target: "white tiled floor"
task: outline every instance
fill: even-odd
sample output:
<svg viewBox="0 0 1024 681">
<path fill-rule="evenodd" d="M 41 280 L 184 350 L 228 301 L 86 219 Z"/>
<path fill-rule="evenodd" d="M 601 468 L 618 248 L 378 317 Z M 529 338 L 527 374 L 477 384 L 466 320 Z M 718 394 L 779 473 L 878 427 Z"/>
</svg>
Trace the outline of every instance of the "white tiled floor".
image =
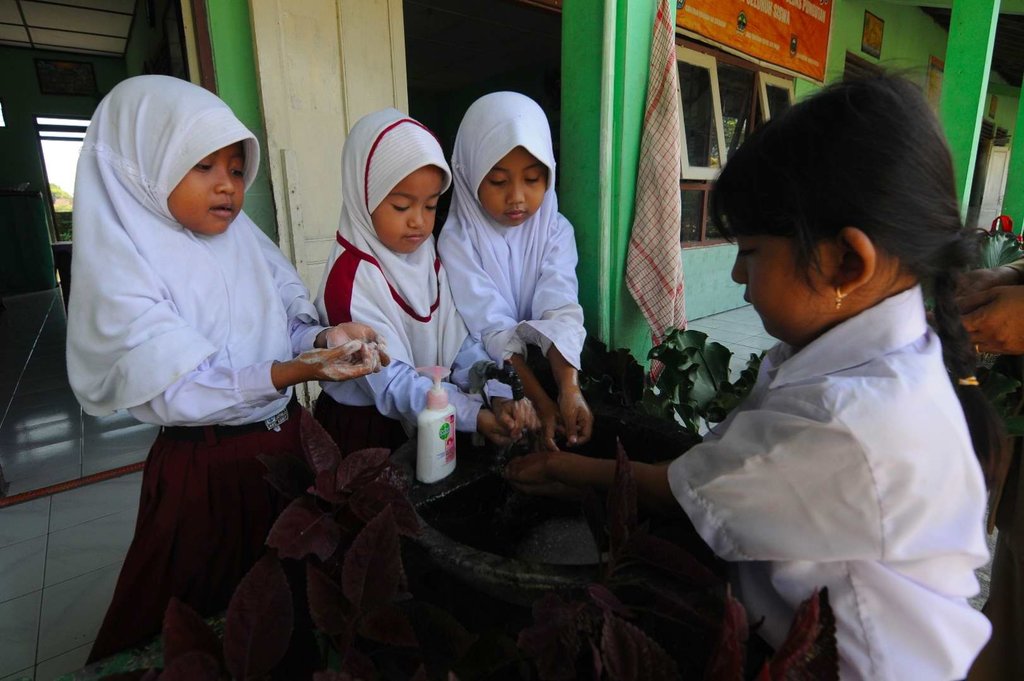
<svg viewBox="0 0 1024 681">
<path fill-rule="evenodd" d="M 141 472 L 0 508 L 0 681 L 27 679 L 46 681 L 82 667 L 108 603 L 133 530 L 138 506 Z M 5 311 L 0 314 L 0 466 L 9 485 L 9 496 L 144 460 L 157 430 L 140 423 L 124 413 L 98 419 L 82 413 L 68 385 L 64 360 L 65 319 L 62 300 L 56 291 L 4 297 Z"/>
</svg>

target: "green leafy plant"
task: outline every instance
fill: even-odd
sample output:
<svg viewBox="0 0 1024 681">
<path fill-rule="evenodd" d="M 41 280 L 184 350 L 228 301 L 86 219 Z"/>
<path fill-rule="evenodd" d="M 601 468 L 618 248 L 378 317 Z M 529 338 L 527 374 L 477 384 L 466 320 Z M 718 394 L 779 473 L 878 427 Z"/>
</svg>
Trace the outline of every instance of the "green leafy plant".
<svg viewBox="0 0 1024 681">
<path fill-rule="evenodd" d="M 698 331 L 674 329 L 659 346 L 650 351 L 648 359 L 662 363 L 663 368 L 655 381 L 644 393 L 642 404 L 648 413 L 675 420 L 688 431 L 698 432 L 702 422 L 715 423 L 722 421 L 749 392 L 755 383 L 762 355 L 751 353 L 746 365 L 735 382 L 729 380 L 732 352 L 722 344 L 707 341 L 707 335 Z"/>
</svg>

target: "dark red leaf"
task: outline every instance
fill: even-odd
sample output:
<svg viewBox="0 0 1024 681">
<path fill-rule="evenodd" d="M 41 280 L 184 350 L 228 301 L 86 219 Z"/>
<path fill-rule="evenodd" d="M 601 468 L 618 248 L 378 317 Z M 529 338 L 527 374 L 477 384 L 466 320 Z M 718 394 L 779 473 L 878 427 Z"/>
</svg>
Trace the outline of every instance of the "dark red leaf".
<svg viewBox="0 0 1024 681">
<path fill-rule="evenodd" d="M 604 612 L 612 612 L 625 615 L 628 615 L 629 611 L 615 595 L 606 587 L 600 584 L 590 584 L 587 588 L 587 592 L 593 602 Z"/>
<path fill-rule="evenodd" d="M 349 507 L 356 516 L 367 522 L 380 513 L 385 506 L 390 506 L 400 535 L 409 537 L 413 537 L 419 534 L 420 528 L 419 518 L 404 492 L 397 489 L 388 484 L 380 482 L 373 482 L 357 490 L 349 500 Z"/>
<path fill-rule="evenodd" d="M 726 591 L 723 618 L 718 641 L 705 673 L 705 680 L 710 681 L 742 681 L 745 657 L 745 647 L 748 636 L 748 628 L 746 612 L 741 603 L 732 596 L 731 591 L 727 586 Z"/>
<path fill-rule="evenodd" d="M 533 604 L 533 625 L 520 630 L 517 643 L 525 655 L 534 661 L 541 679 L 545 681 L 556 681 L 577 679 L 576 661 L 581 649 L 581 643 L 577 626 L 577 617 L 582 616 L 583 604 L 577 603 L 567 603 L 554 593 L 548 593 Z"/>
<path fill-rule="evenodd" d="M 221 678 L 219 662 L 216 658 L 203 651 L 192 651 L 177 655 L 159 676 L 160 681 L 219 681 Z"/>
<path fill-rule="evenodd" d="M 626 550 L 629 554 L 655 568 L 666 571 L 691 586 L 700 588 L 720 585 L 723 580 L 686 550 L 676 544 L 646 532 L 636 532 L 630 537 Z"/>
<path fill-rule="evenodd" d="M 772 679 L 784 679 L 791 667 L 798 666 L 811 648 L 819 633 L 819 593 L 816 589 L 809 598 L 798 607 L 786 638 L 773 655 L 770 666 L 771 675 Z"/>
<path fill-rule="evenodd" d="M 341 671 L 347 674 L 355 681 L 367 681 L 377 678 L 377 670 L 371 659 L 354 647 L 350 647 L 346 655 L 342 658 Z"/>
<path fill-rule="evenodd" d="M 835 631 L 835 619 L 829 602 L 827 589 L 823 589 L 802 604 L 796 614 L 788 636 L 771 662 L 771 678 L 792 681 L 838 681 L 838 652 Z M 780 669 L 780 673 L 776 674 L 776 659 L 783 659 L 779 656 L 784 656 L 790 660 L 787 669 Z M 804 647 L 803 642 L 815 628 L 817 632 L 810 646 Z M 805 649 L 801 655 L 797 651 L 801 648 Z"/>
<path fill-rule="evenodd" d="M 331 670 L 324 670 L 313 673 L 313 681 L 356 681 L 348 673 Z"/>
<path fill-rule="evenodd" d="M 675 663 L 662 647 L 636 626 L 606 611 L 601 638 L 602 662 L 608 678 L 623 681 L 659 681 L 679 678 L 679 672 Z"/>
<path fill-rule="evenodd" d="M 343 459 L 338 467 L 336 484 L 338 489 L 353 489 L 361 484 L 366 484 L 377 478 L 389 463 L 390 450 L 385 448 L 367 448 L 350 453 Z"/>
<path fill-rule="evenodd" d="M 312 472 L 304 460 L 296 456 L 284 455 L 270 455 L 263 454 L 256 456 L 267 469 L 267 474 L 263 477 L 286 498 L 293 499 L 303 495 L 314 479 Z"/>
<path fill-rule="evenodd" d="M 402 571 L 399 538 L 391 507 L 386 507 L 380 514 L 371 520 L 356 537 L 345 555 L 342 571 L 342 591 L 356 613 L 364 613 L 376 607 L 390 603 L 397 593 L 402 577 Z"/>
<path fill-rule="evenodd" d="M 387 484 L 404 493 L 407 493 L 410 485 L 409 480 L 403 470 L 396 466 L 390 464 L 382 470 L 376 481 Z"/>
<path fill-rule="evenodd" d="M 325 573 L 311 564 L 307 564 L 307 594 L 310 612 L 313 622 L 319 630 L 331 636 L 342 633 L 351 621 L 351 608 L 342 593 L 340 587 Z"/>
<path fill-rule="evenodd" d="M 417 669 L 410 681 L 428 681 L 428 677 L 426 668 L 422 663 Z"/>
<path fill-rule="evenodd" d="M 276 520 L 269 533 L 266 542 L 268 546 L 276 549 L 281 557 L 301 559 L 312 553 L 325 562 L 334 553 L 340 540 L 340 530 L 332 517 L 317 508 L 315 501 L 308 497 L 302 497 L 291 502 Z"/>
<path fill-rule="evenodd" d="M 368 639 L 395 646 L 416 648 L 419 644 L 409 619 L 400 609 L 392 605 L 385 605 L 373 609 L 360 617 L 357 628 L 359 634 Z"/>
<path fill-rule="evenodd" d="M 304 455 L 307 462 L 315 474 L 325 471 L 335 472 L 341 459 L 340 450 L 330 435 L 304 407 L 300 412 L 300 436 Z"/>
<path fill-rule="evenodd" d="M 162 631 L 164 662 L 165 667 L 171 665 L 178 656 L 195 651 L 207 653 L 220 663 L 222 647 L 219 637 L 192 608 L 182 602 L 176 597 L 171 597 L 165 612 Z"/>
<path fill-rule="evenodd" d="M 316 475 L 314 485 L 309 487 L 307 491 L 333 504 L 338 504 L 343 503 L 349 494 L 340 491 L 337 486 L 336 475 L 336 471 L 322 471 Z"/>
<path fill-rule="evenodd" d="M 637 523 L 636 486 L 630 462 L 622 446 L 621 441 L 617 441 L 617 451 L 614 483 L 608 492 L 608 520 L 610 561 L 613 565 L 618 562 L 619 557 Z"/>
<path fill-rule="evenodd" d="M 404 606 L 409 617 L 421 649 L 444 659 L 453 660 L 462 660 L 478 638 L 467 630 L 447 611 L 423 601 L 415 601 Z M 499 646 L 491 646 L 491 650 Z"/>
<path fill-rule="evenodd" d="M 228 606 L 225 623 L 224 644 L 225 663 L 233 678 L 240 681 L 265 675 L 280 661 L 287 649 L 293 626 L 293 609 L 291 592 L 284 572 L 276 556 L 269 552 L 253 566 L 237 587 Z"/>
</svg>

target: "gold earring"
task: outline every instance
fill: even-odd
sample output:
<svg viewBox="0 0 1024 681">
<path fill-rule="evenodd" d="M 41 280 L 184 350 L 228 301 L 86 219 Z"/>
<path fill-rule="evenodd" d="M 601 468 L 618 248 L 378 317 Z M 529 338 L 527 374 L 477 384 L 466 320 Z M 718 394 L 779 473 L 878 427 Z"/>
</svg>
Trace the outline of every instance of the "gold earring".
<svg viewBox="0 0 1024 681">
<path fill-rule="evenodd" d="M 835 309 L 840 311 L 843 299 L 845 296 L 839 287 L 835 287 Z"/>
</svg>

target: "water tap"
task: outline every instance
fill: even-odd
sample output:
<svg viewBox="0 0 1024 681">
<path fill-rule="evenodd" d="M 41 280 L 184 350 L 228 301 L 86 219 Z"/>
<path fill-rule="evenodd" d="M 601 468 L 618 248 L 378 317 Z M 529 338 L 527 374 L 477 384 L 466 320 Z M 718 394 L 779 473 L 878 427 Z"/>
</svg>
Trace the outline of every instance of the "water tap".
<svg viewBox="0 0 1024 681">
<path fill-rule="evenodd" d="M 488 360 L 481 360 L 472 365 L 469 374 L 470 392 L 478 392 L 486 396 L 483 389 L 488 380 L 496 380 L 511 387 L 513 400 L 522 400 L 526 395 L 520 378 L 511 363 L 506 363 L 500 369 L 495 362 Z"/>
</svg>

